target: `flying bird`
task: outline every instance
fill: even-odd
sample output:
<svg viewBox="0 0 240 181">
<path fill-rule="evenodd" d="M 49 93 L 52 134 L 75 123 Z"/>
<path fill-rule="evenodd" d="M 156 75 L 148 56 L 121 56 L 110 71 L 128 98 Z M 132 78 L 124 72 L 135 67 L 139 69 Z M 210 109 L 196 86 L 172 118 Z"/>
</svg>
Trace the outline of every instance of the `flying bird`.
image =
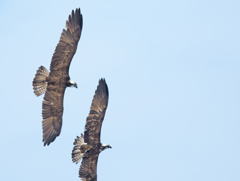
<svg viewBox="0 0 240 181">
<path fill-rule="evenodd" d="M 98 157 L 101 152 L 106 149 L 112 147 L 107 144 L 102 144 L 100 140 L 101 129 L 102 123 L 104 118 L 108 103 L 108 88 L 106 83 L 104 79 L 101 79 L 98 86 L 92 101 L 90 112 L 86 120 L 84 135 L 82 134 L 76 138 L 73 144 L 75 145 L 72 151 L 72 161 L 77 164 L 82 160 L 79 172 L 79 177 L 84 181 L 97 181 L 97 167 Z"/>
<path fill-rule="evenodd" d="M 40 66 L 34 78 L 32 83 L 35 95 L 39 96 L 45 93 L 44 99 L 42 105 L 42 115 L 43 119 L 42 123 L 43 137 L 44 146 L 48 145 L 56 139 L 56 137 L 60 135 L 62 125 L 63 105 L 63 100 L 66 87 L 77 87 L 77 83 L 71 80 L 69 76 L 69 70 L 70 64 L 75 53 L 77 49 L 77 47 L 81 34 L 83 21 L 81 12 L 80 8 L 73 11 L 66 22 L 66 29 L 63 29 L 59 42 L 56 47 L 54 54 L 53 54 L 50 66 L 50 73 L 44 66 Z"/>
</svg>

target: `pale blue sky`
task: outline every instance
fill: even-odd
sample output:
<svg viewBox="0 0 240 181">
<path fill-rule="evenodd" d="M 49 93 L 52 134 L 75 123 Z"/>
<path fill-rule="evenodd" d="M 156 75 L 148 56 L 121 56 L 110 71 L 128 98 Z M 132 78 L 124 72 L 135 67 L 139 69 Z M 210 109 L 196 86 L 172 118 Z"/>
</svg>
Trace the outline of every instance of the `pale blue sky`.
<svg viewBox="0 0 240 181">
<path fill-rule="evenodd" d="M 0 167 L 0 180 L 38 181 L 47 180 L 64 180 L 79 181 L 78 172 L 80 165 L 72 164 L 71 153 L 75 137 L 84 131 L 85 122 L 98 81 L 102 77 L 106 79 L 110 94 L 109 103 L 102 129 L 101 141 L 110 144 L 112 148 L 101 153 L 98 162 L 98 181 L 147 180 L 182 181 L 240 181 L 240 148 L 239 144 L 240 130 L 240 70 L 240 1 L 234 0 L 186 0 L 182 1 L 172 0 L 164 1 L 160 0 L 136 1 L 132 0 L 110 1 L 55 0 L 51 1 L 10 0 L 0 2 L 1 39 L 0 44 L 1 54 L 0 69 L 1 89 L 0 140 L 1 144 Z M 35 97 L 32 87 L 32 80 L 38 67 L 42 65 L 49 69 L 51 58 L 71 10 L 80 7 L 83 15 L 83 32 L 70 68 L 70 78 L 78 83 L 78 89 L 68 88 L 65 93 L 64 104 L 63 125 L 61 135 L 49 146 L 43 147 L 42 138 L 41 118 L 42 97 Z"/>
</svg>

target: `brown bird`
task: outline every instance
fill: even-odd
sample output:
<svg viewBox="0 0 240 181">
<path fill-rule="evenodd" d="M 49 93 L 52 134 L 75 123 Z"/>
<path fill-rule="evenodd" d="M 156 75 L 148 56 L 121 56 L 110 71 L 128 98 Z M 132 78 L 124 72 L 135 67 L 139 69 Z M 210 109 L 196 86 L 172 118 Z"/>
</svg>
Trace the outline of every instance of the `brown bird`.
<svg viewBox="0 0 240 181">
<path fill-rule="evenodd" d="M 66 22 L 66 31 L 64 28 L 62 32 L 59 43 L 57 45 L 51 61 L 50 68 L 50 73 L 44 66 L 40 66 L 34 78 L 32 83 L 35 95 L 39 96 L 45 93 L 44 99 L 42 105 L 42 112 L 43 122 L 42 120 L 43 138 L 44 146 L 48 145 L 56 139 L 56 137 L 60 135 L 62 125 L 63 105 L 63 100 L 66 87 L 77 87 L 76 83 L 70 79 L 69 74 L 69 67 L 73 57 L 77 49 L 77 47 L 81 34 L 83 21 L 82 19 L 82 15 L 79 8 L 74 11 L 72 9 L 72 13 Z"/>
<path fill-rule="evenodd" d="M 100 137 L 102 124 L 108 104 L 108 88 L 106 83 L 104 79 L 101 79 L 98 86 L 92 101 L 90 112 L 86 120 L 84 135 L 83 134 L 75 139 L 74 145 L 75 145 L 72 151 L 72 161 L 77 164 L 83 158 L 80 168 L 79 173 L 79 177 L 84 181 L 97 181 L 97 167 L 98 157 L 101 152 L 107 148 L 111 148 L 111 146 L 107 144 L 101 144 Z"/>
</svg>

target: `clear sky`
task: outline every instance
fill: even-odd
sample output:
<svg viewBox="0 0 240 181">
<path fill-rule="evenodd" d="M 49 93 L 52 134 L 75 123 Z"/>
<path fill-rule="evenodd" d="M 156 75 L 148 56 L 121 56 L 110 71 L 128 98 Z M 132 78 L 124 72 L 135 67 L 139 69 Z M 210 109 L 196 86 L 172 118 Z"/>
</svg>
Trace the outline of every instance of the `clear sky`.
<svg viewBox="0 0 240 181">
<path fill-rule="evenodd" d="M 171 181 L 240 181 L 240 131 L 240 20 L 240 0 L 234 0 L 144 0 L 99 1 L 67 0 L 48 0 L 34 1 L 0 0 L 1 39 L 0 44 L 1 57 L 0 66 L 1 93 L 0 136 L 1 147 L 0 162 L 0 180 L 39 181 L 45 180 L 78 181 L 78 172 L 80 165 L 72 164 L 71 153 L 75 137 L 84 131 L 85 122 L 99 78 L 105 78 L 109 88 L 109 103 L 102 129 L 101 142 L 110 144 L 112 148 L 101 153 L 98 162 L 98 181 L 148 180 Z M 64 99 L 63 125 L 61 135 L 49 146 L 44 147 L 42 141 L 41 109 L 43 97 L 36 97 L 33 92 L 32 81 L 38 67 L 42 65 L 49 69 L 51 58 L 71 10 L 80 7 L 83 15 L 83 29 L 76 53 L 70 66 L 70 78 L 78 83 L 78 89 L 67 88 Z"/>
</svg>

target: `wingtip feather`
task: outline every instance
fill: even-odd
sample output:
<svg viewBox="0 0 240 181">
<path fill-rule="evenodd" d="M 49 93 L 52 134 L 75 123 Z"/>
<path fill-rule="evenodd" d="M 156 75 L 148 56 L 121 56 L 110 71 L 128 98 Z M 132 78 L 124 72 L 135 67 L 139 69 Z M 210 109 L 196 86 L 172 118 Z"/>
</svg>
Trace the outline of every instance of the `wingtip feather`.
<svg viewBox="0 0 240 181">
<path fill-rule="evenodd" d="M 102 93 L 107 95 L 108 97 L 109 94 L 108 87 L 105 79 L 103 78 L 102 77 L 99 81 L 99 84 L 96 91 L 101 91 Z"/>
</svg>

